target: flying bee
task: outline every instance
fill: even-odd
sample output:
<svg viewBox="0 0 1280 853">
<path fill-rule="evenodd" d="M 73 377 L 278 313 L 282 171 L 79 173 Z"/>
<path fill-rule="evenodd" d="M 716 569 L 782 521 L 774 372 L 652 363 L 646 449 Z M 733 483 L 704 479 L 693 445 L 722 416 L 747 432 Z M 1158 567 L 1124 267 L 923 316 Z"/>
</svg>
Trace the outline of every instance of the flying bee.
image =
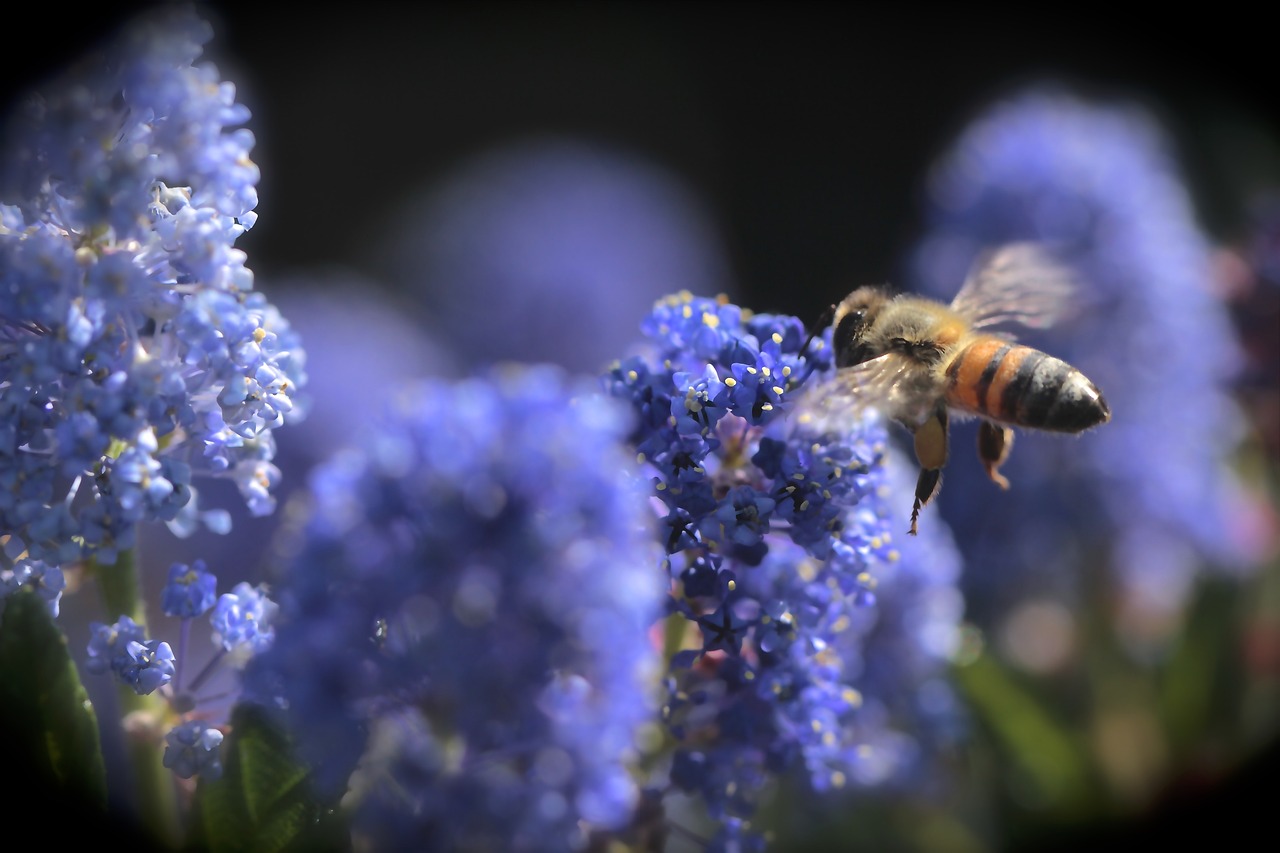
<svg viewBox="0 0 1280 853">
<path fill-rule="evenodd" d="M 1040 244 L 1016 243 L 995 250 L 977 261 L 951 305 L 909 294 L 893 295 L 878 287 L 860 287 L 834 308 L 832 341 L 837 370 L 835 379 L 818 387 L 809 413 L 846 416 L 866 407 L 876 408 L 911 431 L 921 470 L 916 487 L 909 534 L 916 534 L 919 512 L 936 494 L 948 458 L 948 415 L 980 418 L 977 453 L 991 480 L 1004 489 L 1010 484 L 999 471 L 1013 444 L 1013 426 L 1075 434 L 1110 420 L 1110 409 L 1098 388 L 1078 369 L 1057 358 L 985 329 L 1006 323 L 1044 329 L 1065 312 L 1073 289 L 1071 271 Z"/>
</svg>

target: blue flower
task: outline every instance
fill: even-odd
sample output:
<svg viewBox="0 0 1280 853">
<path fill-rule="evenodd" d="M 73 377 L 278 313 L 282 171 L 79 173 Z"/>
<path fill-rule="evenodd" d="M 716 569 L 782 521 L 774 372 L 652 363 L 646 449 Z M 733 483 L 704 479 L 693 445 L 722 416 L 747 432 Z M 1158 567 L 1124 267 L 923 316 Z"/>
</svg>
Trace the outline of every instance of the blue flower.
<svg viewBox="0 0 1280 853">
<path fill-rule="evenodd" d="M 113 625 L 95 622 L 91 624 L 91 636 L 87 651 L 86 670 L 94 674 L 100 674 L 125 666 L 127 662 L 124 652 L 124 647 L 128 642 L 145 640 L 145 629 L 135 623 L 130 617 L 123 616 Z"/>
<path fill-rule="evenodd" d="M 220 777 L 223 769 L 220 759 L 219 749 L 224 737 L 221 731 L 200 720 L 191 720 L 178 724 L 165 735 L 166 746 L 163 756 L 163 766 L 172 770 L 179 778 L 188 779 L 198 775 L 210 782 Z"/>
<path fill-rule="evenodd" d="M 249 114 L 210 64 L 195 64 L 211 28 L 185 7 L 167 8 L 140 20 L 70 73 L 16 104 L 0 138 L 0 406 L 5 425 L 0 431 L 0 527 L 26 547 L 31 558 L 54 566 L 92 555 L 110 563 L 118 550 L 131 547 L 137 522 L 174 522 L 183 531 L 196 518 L 193 474 L 226 478 L 239 485 L 248 503 L 262 514 L 274 508 L 271 431 L 291 416 L 293 395 L 304 379 L 302 351 L 288 325 L 253 287 L 252 274 L 235 242 L 255 221 L 257 169 L 249 158 L 254 136 L 242 126 Z"/>
<path fill-rule="evenodd" d="M 144 629 L 127 616 L 122 616 L 115 624 L 91 623 L 91 636 L 87 651 L 86 670 L 94 675 L 110 671 L 140 695 L 146 695 L 169 683 L 175 672 L 175 657 L 167 642 L 146 639 Z"/>
<path fill-rule="evenodd" d="M 139 695 L 148 695 L 171 681 L 175 672 L 175 655 L 167 642 L 156 640 L 139 642 L 132 641 L 125 644 L 125 654 L 129 660 L 116 670 L 117 675 Z"/>
<path fill-rule="evenodd" d="M 906 752 L 884 753 L 879 776 L 867 771 L 868 753 L 894 735 L 928 756 L 922 718 L 908 711 L 922 680 L 939 678 L 951 650 L 942 643 L 923 650 L 921 640 L 886 622 L 880 630 L 893 641 L 883 647 L 872 643 L 881 613 L 907 612 L 911 632 L 926 622 L 938 636 L 954 636 L 961 612 L 956 605 L 922 614 L 933 585 L 918 581 L 932 570 L 921 563 L 937 557 L 949 605 L 963 601 L 955 588 L 958 560 L 949 545 L 907 560 L 893 542 L 906 520 L 889 517 L 888 435 L 881 420 L 871 414 L 839 425 L 811 417 L 806 385 L 827 380 L 832 367 L 828 335 L 807 344 L 803 326 L 796 318 L 754 314 L 730 303 L 681 294 L 660 301 L 642 324 L 652 350 L 614 365 L 603 381 L 610 393 L 630 402 L 640 422 L 632 437 L 668 515 L 659 533 L 673 585 L 669 611 L 688 620 L 683 649 L 671 655 L 663 720 L 677 744 L 669 780 L 678 789 L 699 795 L 723 829 L 712 846 L 759 845 L 750 823 L 769 780 L 799 773 L 814 791 L 882 781 L 913 771 Z"/>
<path fill-rule="evenodd" d="M 226 651 L 253 654 L 258 654 L 269 648 L 275 638 L 274 624 L 278 608 L 277 604 L 267 597 L 263 588 L 241 582 L 231 592 L 220 596 L 210 618 L 214 631 L 214 638 Z"/>
<path fill-rule="evenodd" d="M 162 592 L 162 608 L 167 615 L 188 619 L 197 617 L 214 606 L 216 599 L 216 577 L 208 571 L 204 561 L 197 560 L 190 566 L 179 563 L 172 564 L 169 573 L 169 580 Z"/>
<path fill-rule="evenodd" d="M 57 618 L 59 614 L 61 598 L 66 586 L 66 580 L 64 574 L 60 568 L 25 558 L 20 558 L 7 568 L 0 562 L 0 601 L 24 587 L 30 588 L 44 600 L 52 617 Z"/>
<path fill-rule="evenodd" d="M 940 503 L 952 525 L 969 533 L 965 541 L 977 616 L 985 621 L 1027 594 L 1072 595 L 1065 587 L 1097 547 L 1120 575 L 1126 601 L 1166 612 L 1183 600 L 1199 558 L 1236 566 L 1251 557 L 1244 529 L 1251 514 L 1227 463 L 1242 427 L 1226 388 L 1241 359 L 1225 306 L 1211 294 L 1212 258 L 1165 140 L 1153 120 L 1135 108 L 1095 105 L 1060 92 L 1033 91 L 996 105 L 972 124 L 938 166 L 932 182 L 932 228 L 915 256 L 916 276 L 928 292 L 949 300 L 972 260 L 985 247 L 1030 238 L 1055 244 L 1072 257 L 1082 274 L 1077 317 L 1056 332 L 1019 337 L 1077 366 L 1103 389 L 1115 415 L 1108 425 L 1077 440 L 1022 434 L 1005 470 L 1013 486 L 1007 496 L 985 485 L 976 466 L 951 465 Z M 1035 575 L 1022 570 L 1029 564 L 1042 567 Z M 972 499 L 984 487 L 986 500 Z"/>
<path fill-rule="evenodd" d="M 282 609 L 274 647 L 253 660 L 246 672 L 247 693 L 282 708 L 323 792 L 337 796 L 350 784 L 356 833 L 379 845 L 561 850 L 580 842 L 584 826 L 617 829 L 629 820 L 640 793 L 628 772 L 637 729 L 654 714 L 657 656 L 646 631 L 660 615 L 661 578 L 642 483 L 617 443 L 630 425 L 614 402 L 568 383 L 557 369 L 512 367 L 486 379 L 417 385 L 358 451 L 343 453 L 318 470 L 311 483 L 315 504 L 304 544 L 279 588 Z"/>
</svg>

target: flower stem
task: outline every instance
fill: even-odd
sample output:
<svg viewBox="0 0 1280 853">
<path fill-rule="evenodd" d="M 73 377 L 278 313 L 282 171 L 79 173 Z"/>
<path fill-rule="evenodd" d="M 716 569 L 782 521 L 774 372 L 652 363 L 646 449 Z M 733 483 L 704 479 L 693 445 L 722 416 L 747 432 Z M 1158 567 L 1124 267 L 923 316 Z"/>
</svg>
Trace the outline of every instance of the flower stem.
<svg viewBox="0 0 1280 853">
<path fill-rule="evenodd" d="M 138 576 L 136 556 L 132 548 L 118 553 L 115 564 L 104 564 L 95 558 L 91 560 L 92 573 L 97 580 L 105 608 L 108 621 L 114 621 L 121 616 L 128 616 L 138 625 L 145 628 L 146 624 L 145 607 L 142 598 L 140 581 Z"/>
<path fill-rule="evenodd" d="M 180 841 L 175 787 L 172 775 L 163 765 L 162 733 L 170 709 L 160 694 L 139 695 L 127 686 L 120 684 L 117 693 L 134 787 L 135 805 L 145 828 L 161 843 L 176 848 Z M 114 564 L 104 564 L 93 559 L 92 565 L 108 618 L 113 621 L 123 615 L 129 616 L 138 625 L 146 627 L 146 611 L 134 549 L 120 551 Z"/>
</svg>

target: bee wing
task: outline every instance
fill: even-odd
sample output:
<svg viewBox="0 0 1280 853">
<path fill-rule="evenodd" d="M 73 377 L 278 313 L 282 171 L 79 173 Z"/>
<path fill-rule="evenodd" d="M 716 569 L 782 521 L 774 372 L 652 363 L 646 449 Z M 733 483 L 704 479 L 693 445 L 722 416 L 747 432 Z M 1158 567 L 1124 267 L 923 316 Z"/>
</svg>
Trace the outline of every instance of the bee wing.
<svg viewBox="0 0 1280 853">
<path fill-rule="evenodd" d="M 823 431 L 834 429 L 848 429 L 850 423 L 864 417 L 870 409 L 909 425 L 917 425 L 927 419 L 942 392 L 932 371 L 918 362 L 896 353 L 888 353 L 856 365 L 839 369 L 832 377 L 807 388 L 800 405 L 803 421 Z"/>
<path fill-rule="evenodd" d="M 984 253 L 974 264 L 963 286 L 951 304 L 951 308 L 969 320 L 975 330 L 1002 324 L 1035 329 L 1047 328 L 1069 312 L 1077 286 L 1077 276 L 1070 266 L 1045 245 L 1031 242 L 1009 244 Z"/>
</svg>

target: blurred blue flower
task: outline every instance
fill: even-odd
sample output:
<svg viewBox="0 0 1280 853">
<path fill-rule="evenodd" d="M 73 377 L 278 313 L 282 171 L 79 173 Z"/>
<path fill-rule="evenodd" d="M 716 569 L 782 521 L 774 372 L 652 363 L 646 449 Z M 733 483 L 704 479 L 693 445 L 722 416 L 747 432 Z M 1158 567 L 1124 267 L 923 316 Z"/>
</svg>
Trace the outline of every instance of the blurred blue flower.
<svg viewBox="0 0 1280 853">
<path fill-rule="evenodd" d="M 937 679 L 950 655 L 964 604 L 956 588 L 960 561 L 940 524 L 903 556 L 894 539 L 907 521 L 891 517 L 888 488 L 908 495 L 911 487 L 886 480 L 889 451 L 884 423 L 872 414 L 844 423 L 824 423 L 808 406 L 806 382 L 821 383 L 832 369 L 828 335 L 807 344 L 803 324 L 793 316 L 757 315 L 726 302 L 681 293 L 660 301 L 642 324 L 650 348 L 617 363 L 603 380 L 613 395 L 630 401 L 639 418 L 633 440 L 667 515 L 658 537 L 666 547 L 672 586 L 669 612 L 688 621 L 684 642 L 671 658 L 664 720 L 677 745 L 670 780 L 680 790 L 700 795 L 720 828 L 712 849 L 757 843 L 750 821 L 770 780 L 799 772 L 813 791 L 880 782 L 908 771 L 925 749 L 916 740 L 915 690 L 924 680 Z"/>
<path fill-rule="evenodd" d="M 1210 246 L 1196 225 L 1194 210 L 1156 122 L 1137 108 L 1094 105 L 1060 92 L 1036 90 L 999 104 L 974 122 L 937 167 L 930 184 L 932 226 L 915 257 L 916 278 L 928 293 L 949 300 L 978 252 L 994 245 L 1026 239 L 1051 242 L 1072 259 L 1082 275 L 1076 318 L 1055 331 L 1018 336 L 1080 368 L 1103 389 L 1115 415 L 1108 425 L 1075 440 L 1022 433 L 1005 469 L 1013 486 L 1007 495 L 981 482 L 986 475 L 962 453 L 950 466 L 940 501 L 944 515 L 962 532 L 975 615 L 986 624 L 1019 599 L 1039 593 L 1074 600 L 1080 567 L 1107 561 L 1117 572 L 1123 604 L 1135 608 L 1129 627 L 1136 629 L 1138 614 L 1174 613 L 1182 603 L 1201 559 L 1238 567 L 1254 556 L 1254 515 L 1227 465 L 1242 425 L 1226 389 L 1241 360 L 1225 306 L 1213 294 Z"/>
<path fill-rule="evenodd" d="M 24 545 L 30 557 L 55 566 L 91 554 L 111 563 L 117 550 L 132 547 L 137 521 L 164 521 L 187 527 L 198 519 L 193 473 L 234 481 L 254 513 L 273 510 L 273 430 L 291 414 L 293 393 L 304 380 L 302 352 L 288 325 L 258 292 L 235 240 L 255 222 L 257 168 L 248 157 L 254 136 L 241 126 L 249 114 L 210 64 L 193 65 L 212 30 L 187 7 L 167 7 L 135 23 L 82 65 L 17 104 L 0 137 L 0 480 L 0 528 Z"/>
<path fill-rule="evenodd" d="M 921 524 L 918 535 L 897 537 L 889 560 L 874 569 L 874 606 L 860 609 L 859 616 L 872 615 L 874 620 L 848 635 L 858 645 L 845 653 L 847 677 L 859 685 L 864 702 L 855 721 L 861 761 L 853 768 L 857 784 L 894 788 L 920 795 L 943 788 L 949 781 L 938 771 L 937 756 L 963 741 L 967 733 L 967 714 L 949 679 L 949 669 L 959 650 L 966 603 L 960 587 L 965 564 L 950 530 L 941 518 L 931 518 L 929 525 Z M 914 491 L 918 470 L 916 461 L 894 446 L 887 455 L 877 486 L 884 500 L 876 504 L 876 519 L 864 517 L 863 523 L 902 532 L 909 524 L 909 503 L 900 500 Z"/>
<path fill-rule="evenodd" d="M 628 426 L 621 407 L 583 387 L 570 386 L 557 368 L 511 368 L 453 385 L 433 380 L 407 389 L 387 422 L 368 432 L 362 449 L 338 455 L 313 476 L 314 509 L 300 550 L 279 586 L 281 612 L 275 645 L 246 670 L 246 693 L 281 708 L 323 794 L 336 797 L 349 787 L 355 833 L 381 848 L 564 850 L 581 842 L 584 828 L 616 828 L 628 822 L 640 794 L 629 774 L 638 728 L 654 715 L 657 655 L 647 634 L 658 615 L 662 582 L 643 487 L 617 443 Z"/>
<path fill-rule="evenodd" d="M 190 720 L 175 726 L 166 736 L 166 746 L 162 761 L 165 767 L 171 769 L 180 778 L 189 779 L 197 775 L 212 782 L 223 774 L 219 748 L 223 740 L 223 732 L 199 720 Z"/>
<path fill-rule="evenodd" d="M 728 264 L 710 220 L 693 195 L 676 177 L 635 155 L 587 141 L 552 137 L 512 142 L 460 166 L 437 187 L 397 215 L 394 235 L 378 255 L 387 259 L 387 279 L 421 301 L 425 322 L 464 364 L 483 365 L 509 360 L 558 363 L 572 370 L 596 372 L 617 355 L 618 342 L 631 339 L 635 322 L 659 296 L 681 288 L 716 293 L 730 288 Z"/>
</svg>

